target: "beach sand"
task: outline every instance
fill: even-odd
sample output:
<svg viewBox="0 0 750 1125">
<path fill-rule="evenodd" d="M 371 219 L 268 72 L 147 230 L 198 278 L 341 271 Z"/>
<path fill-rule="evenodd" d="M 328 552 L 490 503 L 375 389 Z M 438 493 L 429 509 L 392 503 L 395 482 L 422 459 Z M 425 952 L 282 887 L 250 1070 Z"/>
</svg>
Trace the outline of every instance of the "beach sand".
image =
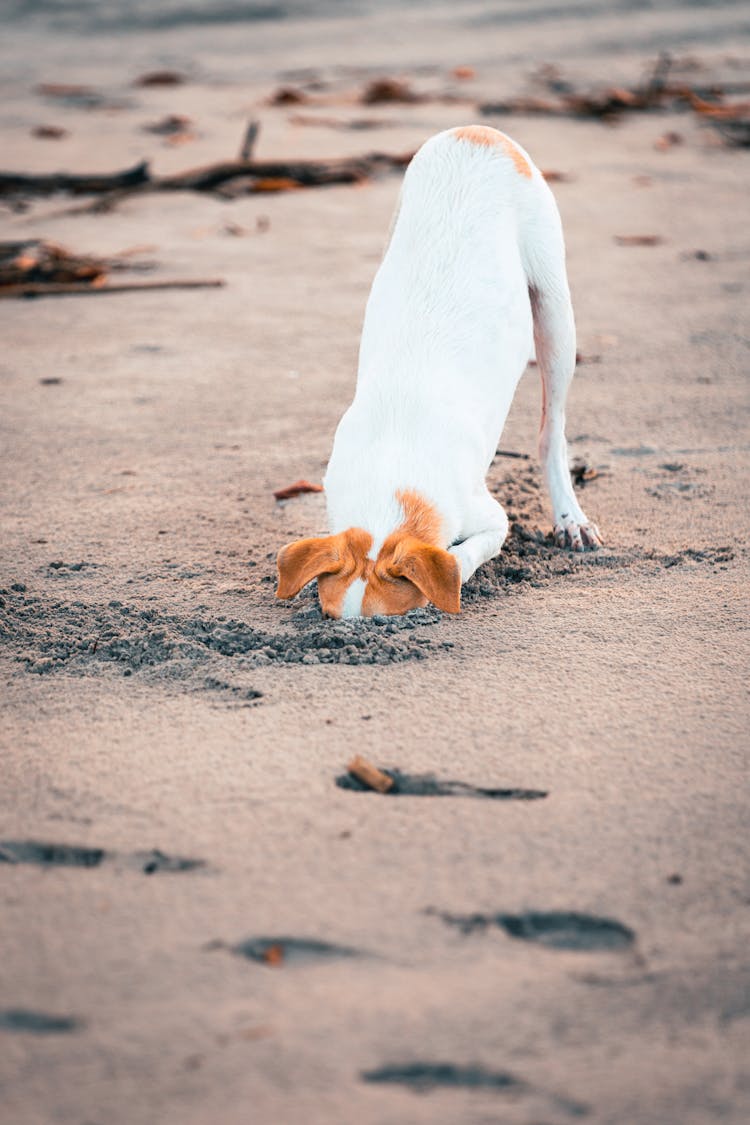
<svg viewBox="0 0 750 1125">
<path fill-rule="evenodd" d="M 352 397 L 362 313 L 399 189 L 397 173 L 351 185 L 222 199 L 205 193 L 134 194 L 104 213 L 69 213 L 89 200 L 60 195 L 0 209 L 1 239 L 45 238 L 104 257 L 135 246 L 159 267 L 135 278 L 223 278 L 224 288 L 0 302 L 3 762 L 0 789 L 0 1079 L 3 1119 L 14 1125 L 334 1125 L 553 1125 L 580 1118 L 603 1125 L 739 1125 L 750 1117 L 750 902 L 747 823 L 748 357 L 748 157 L 690 112 L 627 114 L 618 122 L 507 115 L 479 118 L 478 103 L 535 90 L 532 74 L 551 63 L 573 84 L 636 83 L 664 48 L 685 82 L 739 81 L 747 72 L 750 42 L 740 6 L 494 5 L 375 7 L 241 23 L 177 19 L 115 27 L 104 5 L 90 25 L 43 14 L 11 21 L 0 45 L 4 170 L 114 172 L 147 157 L 160 174 L 235 156 L 249 118 L 259 119 L 258 159 L 410 152 L 436 130 L 481 119 L 512 134 L 544 169 L 566 174 L 553 185 L 563 218 L 581 355 L 568 406 L 569 452 L 599 470 L 582 488 L 582 505 L 606 539 L 602 552 L 578 558 L 549 545 L 550 517 L 535 451 L 541 399 L 537 371 L 525 373 L 502 440 L 489 480 L 515 526 L 504 552 L 472 580 L 457 618 L 428 609 L 397 623 L 323 623 L 313 590 L 288 605 L 274 601 L 276 551 L 289 540 L 326 530 L 320 493 L 276 503 L 272 491 L 300 478 L 320 482 L 338 419 Z M 356 752 L 383 767 L 510 794 L 385 797 L 337 785 Z M 357 101 L 366 83 L 383 74 L 405 78 L 426 101 L 365 107 Z M 194 138 L 174 147 L 142 127 L 172 113 L 190 116 Z M 92 86 L 99 104 L 34 92 L 44 82 Z M 137 75 L 168 67 L 188 76 L 178 87 L 137 87 Z M 289 83 L 305 90 L 307 105 L 268 106 L 269 95 Z M 620 245 L 617 236 L 658 235 L 658 245 Z M 59 141 L 32 136 L 39 124 L 67 129 Z"/>
</svg>

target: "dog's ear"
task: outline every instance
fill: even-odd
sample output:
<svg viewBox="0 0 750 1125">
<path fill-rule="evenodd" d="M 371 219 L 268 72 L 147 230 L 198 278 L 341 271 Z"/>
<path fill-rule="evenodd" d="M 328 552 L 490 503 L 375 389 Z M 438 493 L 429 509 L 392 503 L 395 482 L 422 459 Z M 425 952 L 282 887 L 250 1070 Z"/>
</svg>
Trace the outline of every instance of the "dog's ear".
<svg viewBox="0 0 750 1125">
<path fill-rule="evenodd" d="M 461 585 L 460 564 L 457 558 L 446 550 L 429 545 L 417 539 L 409 537 L 398 544 L 393 561 L 387 570 L 391 576 L 405 578 L 412 582 L 431 603 L 445 612 L 456 613 L 460 612 L 460 589 Z"/>
<path fill-rule="evenodd" d="M 296 541 L 282 548 L 278 553 L 277 560 L 279 580 L 275 596 L 280 599 L 292 598 L 311 580 L 323 574 L 335 573 L 343 568 L 343 555 L 340 535 L 315 538 L 310 538 Z"/>
</svg>

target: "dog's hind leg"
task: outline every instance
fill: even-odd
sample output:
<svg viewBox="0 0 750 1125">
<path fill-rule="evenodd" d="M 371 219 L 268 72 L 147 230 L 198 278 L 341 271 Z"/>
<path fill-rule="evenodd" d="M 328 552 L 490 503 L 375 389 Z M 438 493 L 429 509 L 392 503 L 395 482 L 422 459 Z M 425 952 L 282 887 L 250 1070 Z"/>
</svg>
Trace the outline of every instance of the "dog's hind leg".
<svg viewBox="0 0 750 1125">
<path fill-rule="evenodd" d="M 553 509 L 555 538 L 558 545 L 580 551 L 602 545 L 597 526 L 589 521 L 577 501 L 570 476 L 565 431 L 565 406 L 568 388 L 574 372 L 576 351 L 575 325 L 565 266 L 565 251 L 561 223 L 554 197 L 544 181 L 538 180 L 536 204 L 523 225 L 523 256 L 532 307 L 536 358 L 542 381 L 542 410 L 539 440 L 539 452 Z"/>
</svg>

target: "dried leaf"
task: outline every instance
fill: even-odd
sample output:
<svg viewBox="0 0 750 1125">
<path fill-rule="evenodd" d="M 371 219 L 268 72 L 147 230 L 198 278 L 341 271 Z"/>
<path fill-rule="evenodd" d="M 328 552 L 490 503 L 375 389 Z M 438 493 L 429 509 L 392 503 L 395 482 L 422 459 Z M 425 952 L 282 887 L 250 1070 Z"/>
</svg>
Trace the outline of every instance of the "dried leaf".
<svg viewBox="0 0 750 1125">
<path fill-rule="evenodd" d="M 599 475 L 599 471 L 591 465 L 583 458 L 577 457 L 574 460 L 570 470 L 572 479 L 574 484 L 579 487 L 583 487 L 586 482 L 596 479 Z"/>
<path fill-rule="evenodd" d="M 320 484 L 316 484 L 303 480 L 298 480 L 292 484 L 283 488 L 274 491 L 273 494 L 277 501 L 290 499 L 302 494 L 323 492 L 323 486 Z"/>
<path fill-rule="evenodd" d="M 43 125 L 34 127 L 31 131 L 32 136 L 41 139 L 48 139 L 55 140 L 63 138 L 69 135 L 69 131 L 59 126 Z"/>
<path fill-rule="evenodd" d="M 305 104 L 309 100 L 306 94 L 298 88 L 288 86 L 278 88 L 269 98 L 269 105 L 279 106 Z"/>
<path fill-rule="evenodd" d="M 406 81 L 390 78 L 383 78 L 372 81 L 365 89 L 361 98 L 362 102 L 369 105 L 395 102 L 412 103 L 420 100 Z"/>
<path fill-rule="evenodd" d="M 262 959 L 266 965 L 277 967 L 283 963 L 284 957 L 284 948 L 282 944 L 278 943 L 274 943 L 265 948 L 262 954 Z"/>
<path fill-rule="evenodd" d="M 542 175 L 545 180 L 550 183 L 563 182 L 569 182 L 573 179 L 569 174 L 555 170 L 542 170 Z"/>
<path fill-rule="evenodd" d="M 50 97 L 61 98 L 86 97 L 94 94 L 96 92 L 91 87 L 83 85 L 55 83 L 42 83 L 36 86 L 36 92 L 44 96 Z"/>
<path fill-rule="evenodd" d="M 165 143 L 171 147 L 178 147 L 191 142 L 197 139 L 197 134 L 187 131 L 181 133 L 177 133 L 165 139 Z"/>
<path fill-rule="evenodd" d="M 164 69 L 145 73 L 135 79 L 134 85 L 141 87 L 152 87 L 175 86 L 183 84 L 187 81 L 186 76 L 176 71 Z"/>
</svg>

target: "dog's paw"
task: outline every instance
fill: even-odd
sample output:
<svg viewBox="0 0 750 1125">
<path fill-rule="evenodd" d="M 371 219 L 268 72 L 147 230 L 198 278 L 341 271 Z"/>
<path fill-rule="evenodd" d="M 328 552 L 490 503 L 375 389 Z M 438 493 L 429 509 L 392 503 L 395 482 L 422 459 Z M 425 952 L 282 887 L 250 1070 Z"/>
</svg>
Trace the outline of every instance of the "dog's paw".
<svg viewBox="0 0 750 1125">
<path fill-rule="evenodd" d="M 561 548 L 565 548 L 580 552 L 587 550 L 597 550 L 602 544 L 600 533 L 596 525 L 590 522 L 580 522 L 568 517 L 562 517 L 555 526 L 553 533 L 556 545 Z"/>
</svg>

